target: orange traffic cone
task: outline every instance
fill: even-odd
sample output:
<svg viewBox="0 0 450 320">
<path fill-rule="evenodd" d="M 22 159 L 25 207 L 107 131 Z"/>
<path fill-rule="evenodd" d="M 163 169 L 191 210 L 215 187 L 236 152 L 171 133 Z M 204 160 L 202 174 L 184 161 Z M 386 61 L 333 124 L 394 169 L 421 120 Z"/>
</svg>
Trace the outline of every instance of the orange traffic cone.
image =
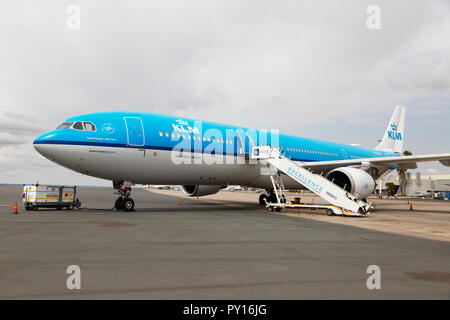
<svg viewBox="0 0 450 320">
<path fill-rule="evenodd" d="M 181 205 L 181 199 L 178 199 L 178 204 Z"/>
<path fill-rule="evenodd" d="M 410 207 L 410 211 L 413 211 L 413 206 L 411 202 Z"/>
<path fill-rule="evenodd" d="M 13 212 L 14 214 L 18 214 L 18 212 L 17 201 L 15 201 Z"/>
</svg>

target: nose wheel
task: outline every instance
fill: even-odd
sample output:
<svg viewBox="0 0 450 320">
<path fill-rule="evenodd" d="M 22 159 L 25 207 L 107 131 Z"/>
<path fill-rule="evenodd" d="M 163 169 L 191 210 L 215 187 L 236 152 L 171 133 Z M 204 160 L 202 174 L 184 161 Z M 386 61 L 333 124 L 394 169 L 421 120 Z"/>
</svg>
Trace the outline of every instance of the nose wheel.
<svg viewBox="0 0 450 320">
<path fill-rule="evenodd" d="M 118 189 L 116 193 L 120 195 L 116 200 L 114 206 L 117 211 L 123 210 L 124 211 L 133 211 L 135 206 L 134 200 L 133 199 L 129 197 L 131 192 L 131 183 L 117 182 L 113 182 L 114 189 Z"/>
<path fill-rule="evenodd" d="M 134 209 L 135 204 L 133 199 L 128 197 L 124 198 L 123 197 L 119 197 L 115 202 L 115 209 L 119 211 L 120 210 L 129 211 L 133 211 Z"/>
</svg>

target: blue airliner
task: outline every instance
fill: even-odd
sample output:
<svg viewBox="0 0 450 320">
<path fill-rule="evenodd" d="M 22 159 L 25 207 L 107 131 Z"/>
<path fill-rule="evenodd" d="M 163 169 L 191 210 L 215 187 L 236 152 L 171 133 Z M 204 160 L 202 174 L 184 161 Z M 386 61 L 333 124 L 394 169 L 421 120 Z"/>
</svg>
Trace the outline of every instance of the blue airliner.
<svg viewBox="0 0 450 320">
<path fill-rule="evenodd" d="M 238 185 L 265 189 L 267 193 L 259 201 L 264 204 L 263 198 L 273 199 L 272 183 L 269 176 L 262 173 L 262 168 L 268 165 L 261 161 L 252 161 L 249 156 L 253 146 L 270 145 L 277 148 L 287 157 L 308 169 L 322 174 L 348 192 L 357 194 L 362 199 L 373 193 L 376 179 L 398 167 L 415 168 L 418 161 L 440 161 L 443 165 L 450 166 L 450 154 L 402 156 L 402 149 L 404 137 L 405 108 L 397 105 L 380 144 L 373 149 L 281 134 L 274 130 L 266 131 L 147 112 L 103 112 L 79 115 L 66 120 L 54 130 L 39 136 L 34 142 L 34 148 L 46 158 L 76 172 L 113 181 L 113 186 L 121 194 L 115 204 L 116 209 L 134 210 L 134 201 L 130 198 L 131 184 L 181 185 L 184 193 L 189 196 L 201 196 L 215 193 L 229 185 Z M 283 174 L 284 186 L 288 189 L 301 189 L 300 184 Z"/>
</svg>

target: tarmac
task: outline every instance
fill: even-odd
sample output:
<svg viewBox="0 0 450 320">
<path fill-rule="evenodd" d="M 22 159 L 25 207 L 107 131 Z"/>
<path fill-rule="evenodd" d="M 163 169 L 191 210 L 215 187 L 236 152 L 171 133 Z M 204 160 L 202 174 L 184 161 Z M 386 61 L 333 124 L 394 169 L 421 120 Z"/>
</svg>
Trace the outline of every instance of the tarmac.
<svg viewBox="0 0 450 320">
<path fill-rule="evenodd" d="M 450 219 L 450 202 L 439 202 L 437 209 L 426 211 L 434 202 L 418 204 L 417 214 L 421 219 L 409 212 L 409 207 L 399 200 L 375 200 L 378 210 L 368 217 L 360 218 L 328 217 L 323 213 L 292 212 L 273 214 L 256 204 L 257 194 L 245 195 L 241 192 L 221 192 L 214 198 L 185 198 L 178 193 L 161 191 L 151 192 L 136 187 L 131 193 L 137 207 L 133 213 L 117 212 L 111 209 L 117 196 L 112 193 L 112 188 L 78 188 L 78 196 L 85 210 L 53 210 L 25 211 L 20 196 L 22 186 L 0 186 L 0 299 L 450 299 L 450 243 L 442 232 L 432 232 L 446 229 Z M 78 265 L 81 271 L 81 289 L 69 290 L 65 284 L 69 276 L 66 272 L 69 265 Z M 368 289 L 367 280 L 372 275 L 366 272 L 370 265 L 379 265 L 381 289 Z M 393 224 L 410 226 L 399 231 L 386 227 Z M 14 202 L 18 200 L 19 214 L 12 214 Z M 419 230 L 423 224 L 428 230 Z"/>
<path fill-rule="evenodd" d="M 387 199 L 385 195 L 383 199 L 379 199 L 371 196 L 368 200 L 376 203 L 375 210 L 371 210 L 371 214 L 367 216 L 355 217 L 329 217 L 324 214 L 324 210 L 297 209 L 287 209 L 280 214 L 311 219 L 325 222 L 341 224 L 362 228 L 434 240 L 446 241 L 450 243 L 450 201 L 421 199 L 419 198 L 393 198 Z M 218 204 L 235 205 L 254 205 L 258 200 L 260 194 L 253 192 L 226 192 L 222 191 L 216 194 L 197 198 L 200 201 L 205 201 Z M 311 204 L 327 204 L 322 199 L 311 193 L 295 192 L 287 192 L 288 200 L 292 200 L 296 197 L 300 197 L 302 203 Z M 181 198 L 187 198 L 178 191 L 170 190 L 151 189 L 151 192 L 169 195 Z"/>
</svg>

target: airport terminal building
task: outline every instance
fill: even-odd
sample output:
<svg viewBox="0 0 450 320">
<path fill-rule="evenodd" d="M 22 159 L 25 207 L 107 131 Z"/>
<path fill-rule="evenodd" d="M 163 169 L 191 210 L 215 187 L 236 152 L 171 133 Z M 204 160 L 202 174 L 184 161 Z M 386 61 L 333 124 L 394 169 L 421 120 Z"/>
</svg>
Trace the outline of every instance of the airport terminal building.
<svg viewBox="0 0 450 320">
<path fill-rule="evenodd" d="M 406 173 L 407 177 L 406 194 L 408 196 L 415 197 L 420 196 L 418 197 L 426 196 L 435 198 L 448 199 L 450 198 L 450 174 L 422 174 L 419 172 L 414 173 L 408 172 Z M 382 190 L 386 190 L 386 183 L 390 182 L 398 185 L 399 183 L 397 174 L 394 172 L 390 175 L 389 175 L 384 179 L 382 179 Z"/>
</svg>

